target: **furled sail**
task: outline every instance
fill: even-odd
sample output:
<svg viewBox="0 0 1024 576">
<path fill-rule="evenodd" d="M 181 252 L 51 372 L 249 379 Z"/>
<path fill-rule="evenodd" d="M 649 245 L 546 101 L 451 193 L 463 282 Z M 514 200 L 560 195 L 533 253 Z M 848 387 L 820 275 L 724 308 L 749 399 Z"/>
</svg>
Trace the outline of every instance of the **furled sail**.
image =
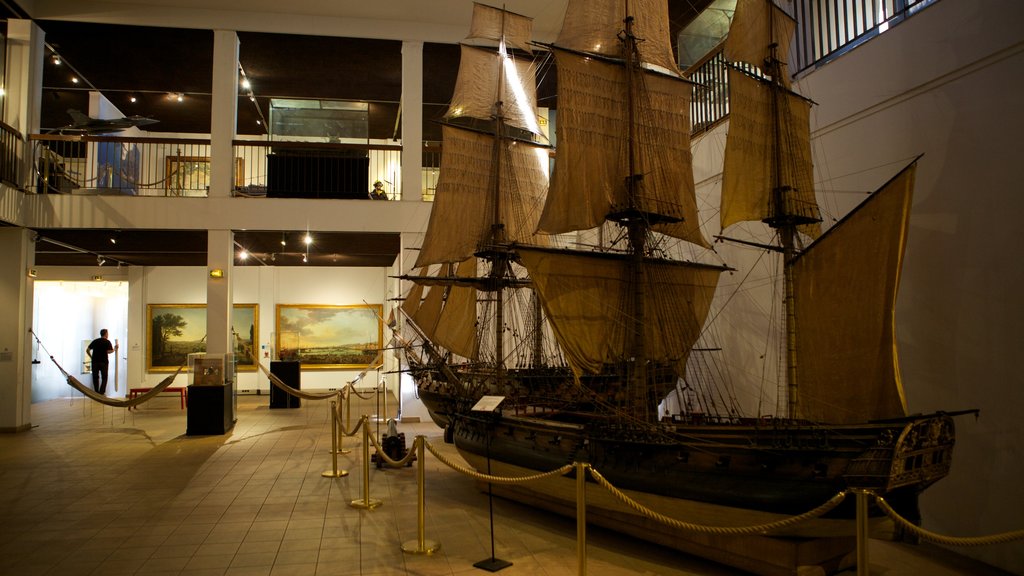
<svg viewBox="0 0 1024 576">
<path fill-rule="evenodd" d="M 504 40 L 506 44 L 523 50 L 527 52 L 532 52 L 530 44 L 532 40 L 532 18 L 478 3 L 474 3 L 471 25 L 468 39 L 484 39 L 496 41 Z"/>
<path fill-rule="evenodd" d="M 495 219 L 494 179 L 495 175 L 494 154 L 495 139 L 492 135 L 478 133 L 444 125 L 441 168 L 436 197 L 416 266 L 447 262 L 460 262 L 472 256 L 490 237 Z M 503 140 L 497 144 L 500 148 L 499 192 L 502 222 L 506 241 L 544 242 L 535 233 L 547 187 L 547 154 L 544 148 L 519 141 Z"/>
<path fill-rule="evenodd" d="M 622 0 L 570 0 L 556 45 L 571 50 L 602 55 L 621 59 L 619 34 L 623 31 L 627 3 Z M 670 39 L 667 3 L 663 0 L 630 0 L 629 5 L 630 14 L 634 19 L 632 26 L 633 34 L 639 39 L 638 48 L 641 61 L 678 73 Z M 559 62 L 559 90 L 562 91 L 561 66 Z"/>
<path fill-rule="evenodd" d="M 796 295 L 797 349 L 797 372 L 799 384 L 799 416 L 814 421 L 849 423 L 905 416 L 906 406 L 899 374 L 895 332 L 895 305 L 907 233 L 916 165 L 916 161 L 873 195 L 820 238 L 791 264 Z M 866 309 L 881 312 L 867 314 Z"/>
<path fill-rule="evenodd" d="M 660 74 L 646 73 L 637 75 L 641 82 L 635 114 L 634 171 L 642 176 L 631 200 L 628 195 L 625 180 L 629 172 L 629 145 L 623 135 L 629 133 L 628 74 L 633 73 L 622 66 L 555 49 L 559 78 L 558 151 L 554 176 L 540 225 L 540 231 L 552 234 L 593 228 L 602 224 L 608 214 L 634 207 L 643 212 L 668 216 L 684 223 L 661 231 L 705 247 L 709 246 L 700 231 L 691 166 L 689 107 L 691 88 L 689 84 Z"/>
<path fill-rule="evenodd" d="M 460 67 L 451 103 L 445 117 L 449 120 L 464 117 L 490 121 L 496 112 L 495 103 L 499 101 L 503 103 L 502 114 L 505 123 L 537 134 L 541 134 L 536 111 L 536 71 L 532 62 L 521 60 L 512 60 L 494 50 L 462 45 Z"/>
<path fill-rule="evenodd" d="M 529 271 L 548 318 L 552 322 L 556 338 L 576 373 L 599 373 L 605 365 L 623 361 L 632 326 L 628 302 L 632 301 L 631 261 L 629 256 L 604 253 L 575 252 L 520 247 L 519 252 L 523 263 Z M 643 334 L 646 356 L 650 361 L 677 363 L 680 370 L 704 323 L 721 271 L 719 267 L 675 261 L 646 259 L 644 269 L 644 317 Z"/>
</svg>

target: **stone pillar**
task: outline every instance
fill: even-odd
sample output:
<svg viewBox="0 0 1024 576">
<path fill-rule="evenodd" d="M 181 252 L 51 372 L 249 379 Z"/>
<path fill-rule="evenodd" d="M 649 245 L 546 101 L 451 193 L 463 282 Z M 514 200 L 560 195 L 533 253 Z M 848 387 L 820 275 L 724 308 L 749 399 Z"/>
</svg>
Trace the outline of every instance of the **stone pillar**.
<svg viewBox="0 0 1024 576">
<path fill-rule="evenodd" d="M 401 99 L 402 173 L 402 192 L 401 199 L 405 201 L 422 201 L 422 155 L 423 81 L 423 42 L 405 41 L 402 47 L 402 92 Z"/>
<path fill-rule="evenodd" d="M 34 245 L 31 230 L 13 227 L 0 227 L 0 302 L 4 303 L 5 313 L 0 314 L 0 432 L 21 432 L 31 429 L 31 376 L 33 340 L 30 331 L 34 305 L 33 281 L 27 273 L 34 264 Z"/>
<path fill-rule="evenodd" d="M 233 351 L 234 341 L 231 331 L 231 314 L 233 305 L 232 286 L 234 245 L 233 244 L 233 232 L 229 230 L 210 230 L 208 234 L 207 281 L 207 352 L 211 354 L 221 354 Z M 221 270 L 222 277 L 213 277 L 216 270 Z"/>
<path fill-rule="evenodd" d="M 235 168 L 233 141 L 236 135 L 238 95 L 239 69 L 238 60 L 239 42 L 235 31 L 214 30 L 213 72 L 211 118 L 211 151 L 210 174 L 208 197 L 228 197 L 232 195 Z"/>
</svg>

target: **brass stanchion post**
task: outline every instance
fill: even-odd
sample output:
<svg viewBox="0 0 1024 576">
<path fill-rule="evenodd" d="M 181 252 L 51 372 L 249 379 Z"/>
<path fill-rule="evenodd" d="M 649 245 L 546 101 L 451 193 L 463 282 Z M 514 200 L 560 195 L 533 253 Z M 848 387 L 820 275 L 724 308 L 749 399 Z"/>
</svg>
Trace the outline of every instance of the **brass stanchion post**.
<svg viewBox="0 0 1024 576">
<path fill-rule="evenodd" d="M 331 421 L 332 435 L 332 457 L 333 469 L 322 472 L 322 477 L 334 478 L 343 477 L 348 475 L 348 471 L 338 469 L 337 459 L 337 455 L 339 451 L 338 418 L 337 409 L 337 401 L 331 400 Z"/>
<path fill-rule="evenodd" d="M 371 510 L 382 504 L 382 501 L 378 499 L 371 499 L 369 495 L 369 478 L 370 460 L 369 447 L 370 443 L 368 419 L 365 415 L 361 419 L 361 423 L 363 430 L 363 479 L 364 497 L 358 500 L 354 500 L 349 504 L 353 507 Z"/>
<path fill-rule="evenodd" d="M 586 474 L 587 464 L 580 462 L 575 463 L 576 471 L 576 484 L 577 492 L 576 496 L 577 504 L 577 544 L 578 576 L 586 576 Z"/>
<path fill-rule="evenodd" d="M 418 521 L 417 540 L 404 542 L 401 549 L 405 552 L 416 554 L 431 554 L 441 548 L 440 543 L 425 539 L 425 437 L 421 435 L 416 437 L 418 465 L 417 472 L 418 497 L 417 504 Z"/>
<path fill-rule="evenodd" d="M 857 576 L 868 576 L 870 572 L 869 566 L 868 543 L 869 534 L 868 523 L 868 493 L 864 490 L 859 489 L 855 491 L 856 495 L 856 533 L 857 543 L 856 547 L 857 569 Z"/>
<path fill-rule="evenodd" d="M 341 416 L 341 405 L 338 405 L 336 410 L 334 401 L 332 401 L 332 420 L 336 429 L 337 429 L 338 440 L 335 446 L 332 446 L 332 453 L 343 454 L 349 454 L 351 450 L 343 448 L 344 432 L 345 428 Z M 344 388 L 343 391 L 338 393 L 341 404 L 345 404 Z"/>
</svg>

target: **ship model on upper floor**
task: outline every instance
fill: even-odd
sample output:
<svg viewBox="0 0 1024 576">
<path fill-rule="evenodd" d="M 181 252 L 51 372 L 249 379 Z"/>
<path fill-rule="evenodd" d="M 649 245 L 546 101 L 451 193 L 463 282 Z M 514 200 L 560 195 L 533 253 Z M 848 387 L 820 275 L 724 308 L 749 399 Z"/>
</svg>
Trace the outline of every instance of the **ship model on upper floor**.
<svg viewBox="0 0 1024 576">
<path fill-rule="evenodd" d="M 536 117 L 535 78 L 527 17 L 476 4 L 471 37 L 497 40 L 496 51 L 463 44 L 459 78 L 443 130 L 443 150 L 435 203 L 414 272 L 402 277 L 414 283 L 402 307 L 420 345 L 406 347 L 408 368 L 431 415 L 470 463 L 506 471 L 549 471 L 575 461 L 587 461 L 614 485 L 668 514 L 667 501 L 691 501 L 767 514 L 799 514 L 820 505 L 846 487 L 874 489 L 907 516 L 915 519 L 917 494 L 949 472 L 955 433 L 950 414 L 908 415 L 902 393 L 895 347 L 895 300 L 908 226 L 915 167 L 913 163 L 823 234 L 812 181 L 808 101 L 792 91 L 783 62 L 794 21 L 768 0 L 739 0 L 724 51 L 728 62 L 730 119 L 721 188 L 721 229 L 740 232 L 752 221 L 774 235 L 768 244 L 736 239 L 765 257 L 780 259 L 781 331 L 786 416 L 743 415 L 715 380 L 729 351 L 716 346 L 713 314 L 738 288 L 719 284 L 724 272 L 743 279 L 744 273 L 718 261 L 701 228 L 691 164 L 690 103 L 693 85 L 681 76 L 671 52 L 665 0 L 570 0 L 559 39 L 544 48 L 553 55 L 558 74 L 557 151 L 550 186 L 546 170 L 551 154 Z M 505 398 L 493 414 L 471 410 L 484 394 Z M 830 515 L 851 518 L 853 506 L 842 506 Z"/>
</svg>

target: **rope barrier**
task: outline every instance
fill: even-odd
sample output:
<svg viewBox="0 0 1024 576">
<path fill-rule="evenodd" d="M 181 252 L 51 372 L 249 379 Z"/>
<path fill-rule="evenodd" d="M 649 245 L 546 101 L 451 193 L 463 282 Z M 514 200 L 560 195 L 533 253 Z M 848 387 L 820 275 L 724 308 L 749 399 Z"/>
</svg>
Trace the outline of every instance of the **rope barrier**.
<svg viewBox="0 0 1024 576">
<path fill-rule="evenodd" d="M 377 387 L 371 388 L 372 392 L 367 394 L 366 397 L 358 392 L 351 383 L 347 386 L 349 390 L 358 397 L 363 400 L 368 400 L 375 397 L 379 390 Z"/>
<path fill-rule="evenodd" d="M 310 400 L 322 400 L 339 397 L 340 391 L 331 391 L 322 393 L 304 392 L 287 385 L 278 377 L 270 372 L 262 363 L 258 363 L 259 369 L 267 375 L 272 384 L 289 395 L 303 399 Z"/>
<path fill-rule="evenodd" d="M 130 399 L 111 398 L 99 393 L 82 383 L 63 368 L 49 352 L 35 333 L 30 328 L 29 333 L 33 336 L 38 344 L 47 354 L 56 367 L 65 377 L 67 384 L 90 399 L 101 404 L 117 408 L 131 408 L 141 404 L 157 396 L 172 384 L 176 378 L 186 366 L 187 362 L 180 365 L 174 373 L 168 376 L 147 392 Z"/>
<path fill-rule="evenodd" d="M 721 535 L 739 535 L 762 534 L 797 524 L 823 515 L 837 506 L 844 500 L 848 493 L 844 490 L 838 493 L 825 503 L 805 513 L 776 521 L 757 525 L 740 527 L 707 526 L 677 520 L 653 511 L 632 499 L 610 483 L 595 469 L 588 467 L 591 474 L 599 484 L 626 505 L 644 516 L 661 523 L 683 530 Z"/>
<path fill-rule="evenodd" d="M 881 496 L 869 491 L 883 512 L 899 525 L 921 539 L 937 543 L 954 546 L 975 546 L 1010 542 L 1016 540 L 1024 539 L 1024 530 L 1017 530 L 989 535 L 973 537 L 955 537 L 938 534 L 922 528 L 900 516 Z"/>
<path fill-rule="evenodd" d="M 518 477 L 503 477 L 484 474 L 477 472 L 453 462 L 438 452 L 431 443 L 426 442 L 426 448 L 440 461 L 449 467 L 459 472 L 476 479 L 492 483 L 501 484 L 506 484 L 523 483 L 553 477 L 562 476 L 573 470 L 573 466 L 568 464 L 551 471 L 528 476 Z"/>
</svg>

